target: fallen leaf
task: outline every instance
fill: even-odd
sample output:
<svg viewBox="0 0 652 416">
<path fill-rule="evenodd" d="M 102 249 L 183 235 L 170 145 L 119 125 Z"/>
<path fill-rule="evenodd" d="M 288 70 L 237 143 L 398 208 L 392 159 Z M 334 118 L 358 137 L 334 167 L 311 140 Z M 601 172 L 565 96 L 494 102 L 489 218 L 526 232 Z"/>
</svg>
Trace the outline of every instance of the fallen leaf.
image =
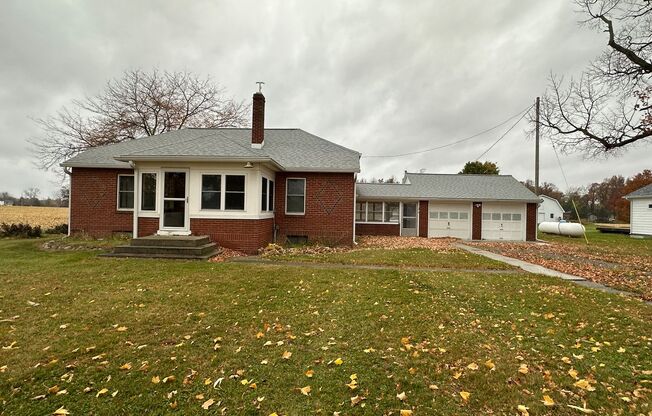
<svg viewBox="0 0 652 416">
<path fill-rule="evenodd" d="M 158 376 L 154 376 L 151 378 L 151 382 L 155 384 L 158 384 L 160 381 L 160 377 Z"/>
<path fill-rule="evenodd" d="M 59 408 L 52 413 L 54 415 L 61 416 L 70 415 L 70 411 L 66 410 L 63 406 Z"/>
<path fill-rule="evenodd" d="M 314 371 L 311 369 L 310 369 L 305 372 L 305 376 L 309 378 L 312 378 L 314 374 Z"/>
<path fill-rule="evenodd" d="M 402 392 L 396 395 L 396 397 L 401 401 L 407 400 L 406 399 L 407 397 L 405 392 Z"/>
<path fill-rule="evenodd" d="M 467 366 L 468 369 L 473 370 L 478 370 L 479 366 L 474 362 L 473 362 L 468 365 Z"/>
<path fill-rule="evenodd" d="M 288 359 L 292 356 L 292 352 L 286 351 L 282 354 L 282 358 L 284 359 Z"/>
<path fill-rule="evenodd" d="M 488 359 L 484 364 L 490 371 L 494 371 L 495 369 L 495 365 L 491 359 Z"/>
<path fill-rule="evenodd" d="M 306 386 L 304 387 L 299 389 L 301 393 L 302 394 L 308 396 L 311 391 L 311 387 L 310 386 Z"/>
<path fill-rule="evenodd" d="M 402 409 L 401 411 L 400 409 L 400 416 L 411 416 L 413 415 L 413 411 L 411 410 Z"/>
<path fill-rule="evenodd" d="M 166 383 L 172 382 L 176 380 L 176 377 L 173 375 L 171 375 L 166 377 L 161 381 L 165 384 Z"/>
<path fill-rule="evenodd" d="M 529 416 L 528 408 L 526 406 L 522 405 L 518 405 L 517 408 L 517 409 L 521 414 L 521 416 Z"/>
<path fill-rule="evenodd" d="M 127 329 L 127 327 L 125 326 L 121 326 L 117 328 L 116 331 L 121 332 L 125 332 Z"/>
<path fill-rule="evenodd" d="M 554 406 L 555 404 L 554 400 L 549 396 L 544 394 L 542 402 L 545 406 Z"/>
<path fill-rule="evenodd" d="M 203 409 L 208 410 L 210 406 L 212 406 L 214 403 L 214 399 L 211 398 L 211 399 L 206 400 L 201 406 Z"/>
<path fill-rule="evenodd" d="M 458 394 L 465 400 L 463 401 L 468 401 L 469 397 L 470 397 L 471 393 L 464 391 L 462 391 Z"/>
<path fill-rule="evenodd" d="M 596 389 L 592 386 L 591 386 L 589 382 L 585 379 L 581 379 L 574 383 L 574 386 L 580 388 L 584 390 L 590 391 L 594 391 Z"/>
<path fill-rule="evenodd" d="M 571 408 L 579 411 L 585 414 L 591 414 L 595 413 L 595 411 L 587 408 L 585 407 L 581 407 L 573 405 L 566 405 Z"/>
<path fill-rule="evenodd" d="M 98 396 L 103 395 L 107 393 L 109 389 L 103 388 L 101 390 L 100 389 L 96 395 L 96 397 L 100 397 Z"/>
<path fill-rule="evenodd" d="M 334 362 L 335 365 L 339 365 L 338 366 L 343 364 L 343 360 L 341 358 L 337 358 Z"/>
<path fill-rule="evenodd" d="M 123 364 L 120 368 L 120 370 L 130 370 L 132 368 L 132 364 L 130 362 Z"/>
<path fill-rule="evenodd" d="M 572 378 L 577 379 L 578 379 L 578 373 L 575 369 L 571 368 L 572 369 L 569 369 L 568 373 Z"/>
<path fill-rule="evenodd" d="M 525 364 L 521 364 L 518 370 L 519 373 L 524 374 L 528 374 L 529 370 L 528 366 Z"/>
<path fill-rule="evenodd" d="M 357 395 L 350 398 L 351 402 L 351 405 L 354 406 L 358 405 L 361 402 L 367 398 Z"/>
</svg>

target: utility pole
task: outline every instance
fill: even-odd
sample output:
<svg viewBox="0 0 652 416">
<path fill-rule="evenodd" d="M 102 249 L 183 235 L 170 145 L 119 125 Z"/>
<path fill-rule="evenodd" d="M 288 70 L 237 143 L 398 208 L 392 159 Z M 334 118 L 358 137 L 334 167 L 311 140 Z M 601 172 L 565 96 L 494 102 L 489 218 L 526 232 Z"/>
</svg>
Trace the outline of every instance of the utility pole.
<svg viewBox="0 0 652 416">
<path fill-rule="evenodd" d="M 535 143 L 536 141 L 535 148 L 535 194 L 538 195 L 539 193 L 539 147 L 540 135 L 539 126 L 540 102 L 540 98 L 536 96 L 535 109 L 535 117 L 536 121 L 535 130 Z"/>
</svg>

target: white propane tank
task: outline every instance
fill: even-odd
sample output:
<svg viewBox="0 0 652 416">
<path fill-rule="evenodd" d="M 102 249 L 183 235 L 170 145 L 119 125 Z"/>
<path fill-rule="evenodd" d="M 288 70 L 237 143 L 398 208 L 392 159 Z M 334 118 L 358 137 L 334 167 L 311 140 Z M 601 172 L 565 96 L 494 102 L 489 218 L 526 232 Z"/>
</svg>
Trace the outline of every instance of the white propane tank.
<svg viewBox="0 0 652 416">
<path fill-rule="evenodd" d="M 545 233 L 562 235 L 574 237 L 579 237 L 583 235 L 585 231 L 585 227 L 582 225 L 577 223 L 561 222 L 543 222 L 539 224 L 539 231 Z"/>
</svg>

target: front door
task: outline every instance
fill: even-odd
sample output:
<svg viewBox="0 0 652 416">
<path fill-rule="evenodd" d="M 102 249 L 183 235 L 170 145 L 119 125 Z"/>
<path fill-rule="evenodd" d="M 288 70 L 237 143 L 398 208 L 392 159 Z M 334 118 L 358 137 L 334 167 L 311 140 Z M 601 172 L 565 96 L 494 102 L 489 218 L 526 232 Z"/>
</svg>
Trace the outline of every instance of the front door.
<svg viewBox="0 0 652 416">
<path fill-rule="evenodd" d="M 188 207 L 187 189 L 188 187 L 188 172 L 183 170 L 170 170 L 163 173 L 164 181 L 163 186 L 162 216 L 160 222 L 160 229 L 165 232 L 170 234 L 179 233 L 186 234 L 189 230 Z"/>
</svg>

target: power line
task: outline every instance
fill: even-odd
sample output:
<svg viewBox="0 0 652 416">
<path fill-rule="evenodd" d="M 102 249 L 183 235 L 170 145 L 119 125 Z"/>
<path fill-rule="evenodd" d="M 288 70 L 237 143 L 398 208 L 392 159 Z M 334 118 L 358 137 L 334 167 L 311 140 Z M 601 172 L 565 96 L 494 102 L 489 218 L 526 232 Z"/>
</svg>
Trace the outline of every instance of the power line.
<svg viewBox="0 0 652 416">
<path fill-rule="evenodd" d="M 527 113 L 527 111 L 533 107 L 531 105 L 512 126 L 497 140 L 484 152 L 478 157 L 474 160 L 478 160 L 482 157 L 487 153 L 506 136 L 512 129 L 518 125 L 520 121 L 524 118 Z"/>
<path fill-rule="evenodd" d="M 400 154 L 384 155 L 368 155 L 370 156 L 363 155 L 362 158 L 382 158 L 401 157 L 430 152 L 436 150 L 448 147 L 461 143 L 465 142 L 484 134 L 496 129 L 500 127 L 522 114 L 521 120 L 525 115 L 532 107 L 532 105 L 525 109 L 520 111 L 514 115 L 503 121 L 499 124 L 468 137 L 451 142 L 446 144 L 431 148 L 405 153 Z"/>
</svg>

